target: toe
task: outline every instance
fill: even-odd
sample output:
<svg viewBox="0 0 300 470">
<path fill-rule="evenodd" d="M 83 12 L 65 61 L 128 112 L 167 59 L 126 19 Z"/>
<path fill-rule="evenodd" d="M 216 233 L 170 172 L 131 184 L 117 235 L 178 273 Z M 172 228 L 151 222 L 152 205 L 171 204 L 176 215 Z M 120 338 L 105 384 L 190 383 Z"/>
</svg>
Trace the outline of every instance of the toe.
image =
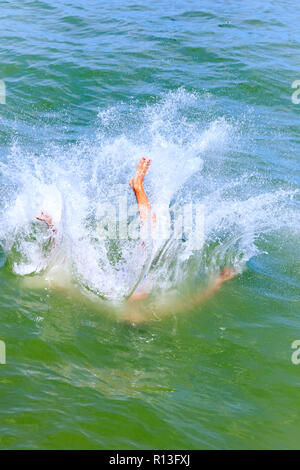
<svg viewBox="0 0 300 470">
<path fill-rule="evenodd" d="M 146 159 L 147 158 L 143 157 L 139 160 L 137 167 L 136 173 L 138 174 L 142 171 L 144 164 L 146 160 Z"/>
<path fill-rule="evenodd" d="M 142 176 L 144 177 L 151 163 L 151 159 L 147 159 L 149 160 L 145 160 L 142 168 Z"/>
</svg>

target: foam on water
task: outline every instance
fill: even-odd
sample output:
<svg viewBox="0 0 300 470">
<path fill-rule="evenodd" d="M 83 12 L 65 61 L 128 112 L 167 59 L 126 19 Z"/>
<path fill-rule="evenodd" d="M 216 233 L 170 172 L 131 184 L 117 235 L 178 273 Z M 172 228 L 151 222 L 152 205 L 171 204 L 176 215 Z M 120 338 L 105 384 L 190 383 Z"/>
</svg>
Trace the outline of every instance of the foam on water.
<svg viewBox="0 0 300 470">
<path fill-rule="evenodd" d="M 71 270 L 74 281 L 99 294 L 111 298 L 121 298 L 127 295 L 146 269 L 153 287 L 163 289 L 172 288 L 189 276 L 195 278 L 202 273 L 209 275 L 217 271 L 225 264 L 231 264 L 240 272 L 249 259 L 260 251 L 258 239 L 282 228 L 300 230 L 293 201 L 297 194 L 295 190 L 268 187 L 265 180 L 258 182 L 254 164 L 251 171 L 237 170 L 236 155 L 245 152 L 242 126 L 219 115 L 209 94 L 198 95 L 181 89 L 166 95 L 160 102 L 142 107 L 137 104 L 117 106 L 99 111 L 96 128 L 91 137 L 68 146 L 49 145 L 37 154 L 16 142 L 0 163 L 1 179 L 1 208 L 0 239 L 12 269 L 19 275 L 46 273 L 49 279 L 49 265 L 53 270 L 53 263 L 62 263 Z M 144 155 L 152 158 L 152 164 L 146 179 L 146 190 L 152 204 L 166 204 L 177 208 L 191 202 L 204 204 L 204 244 L 201 250 L 194 251 L 187 232 L 181 240 L 170 238 L 154 245 L 150 243 L 143 250 L 138 240 L 104 240 L 99 237 L 97 226 L 99 204 L 115 203 L 120 195 L 128 198 L 129 204 L 136 204 L 127 182 L 134 173 L 138 159 Z M 48 228 L 34 219 L 43 210 L 51 215 L 58 229 L 56 248 L 53 248 Z M 57 265 L 52 274 L 58 278 Z"/>
</svg>

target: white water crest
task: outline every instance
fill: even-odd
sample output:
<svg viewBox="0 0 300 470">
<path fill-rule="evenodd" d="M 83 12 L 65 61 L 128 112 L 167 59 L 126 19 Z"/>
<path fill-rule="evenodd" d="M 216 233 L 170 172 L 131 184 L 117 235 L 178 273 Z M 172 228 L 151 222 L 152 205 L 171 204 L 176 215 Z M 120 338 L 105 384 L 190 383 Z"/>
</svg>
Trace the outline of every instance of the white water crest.
<svg viewBox="0 0 300 470">
<path fill-rule="evenodd" d="M 1 186 L 0 241 L 12 270 L 19 275 L 44 275 L 45 279 L 55 278 L 59 282 L 58 264 L 63 264 L 63 276 L 72 278 L 75 283 L 102 296 L 112 299 L 124 298 L 131 292 L 138 280 L 147 273 L 148 281 L 155 290 L 173 289 L 185 279 L 212 275 L 228 263 L 240 273 L 249 259 L 260 252 L 259 241 L 269 234 L 284 229 L 299 230 L 299 223 L 293 201 L 299 194 L 292 188 L 274 188 L 264 179 L 258 177 L 254 166 L 250 169 L 239 164 L 249 144 L 243 135 L 242 124 L 226 118 L 215 110 L 215 103 L 208 94 L 197 95 L 181 89 L 164 96 L 158 103 L 141 106 L 136 104 L 116 106 L 99 112 L 95 129 L 91 137 L 69 145 L 50 145 L 37 152 L 33 149 L 23 148 L 21 142 L 15 142 L 0 164 Z M 117 219 L 119 214 L 118 197 L 126 198 L 131 206 L 136 202 L 128 183 L 141 156 L 151 157 L 152 163 L 145 180 L 145 188 L 152 205 L 169 205 L 175 212 L 187 204 L 202 204 L 204 209 L 204 244 L 201 250 L 195 250 L 188 230 L 179 240 L 173 236 L 155 243 L 148 242 L 143 248 L 140 240 L 118 239 L 102 239 L 98 232 L 99 207 L 108 204 L 114 205 Z M 50 229 L 34 218 L 43 210 L 51 216 L 57 229 L 54 242 Z"/>
</svg>

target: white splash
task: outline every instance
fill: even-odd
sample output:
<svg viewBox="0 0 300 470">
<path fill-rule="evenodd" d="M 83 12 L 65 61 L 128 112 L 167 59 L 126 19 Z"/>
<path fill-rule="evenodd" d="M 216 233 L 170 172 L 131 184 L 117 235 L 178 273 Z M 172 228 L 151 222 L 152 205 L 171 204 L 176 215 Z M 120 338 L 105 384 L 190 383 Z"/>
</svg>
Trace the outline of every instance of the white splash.
<svg viewBox="0 0 300 470">
<path fill-rule="evenodd" d="M 125 108 L 121 106 L 99 111 L 97 126 L 93 139 L 68 146 L 50 146 L 37 155 L 16 144 L 11 147 L 9 155 L 0 163 L 1 179 L 0 239 L 13 270 L 20 275 L 46 272 L 45 276 L 58 276 L 53 260 L 63 260 L 64 270 L 68 267 L 75 281 L 86 288 L 109 298 L 122 298 L 128 294 L 151 259 L 149 274 L 153 287 L 162 289 L 173 288 L 187 276 L 198 276 L 200 271 L 206 274 L 219 270 L 226 262 L 241 271 L 248 259 L 259 252 L 257 240 L 264 235 L 284 227 L 300 228 L 292 202 L 296 192 L 291 190 L 266 191 L 254 189 L 252 183 L 253 171 L 236 175 L 230 166 L 236 151 L 243 151 L 239 139 L 240 127 L 217 114 L 213 119 L 208 96 L 189 93 L 182 89 L 167 95 L 158 103 L 141 108 L 134 106 Z M 141 250 L 140 243 L 134 240 L 104 241 L 99 238 L 96 228 L 97 206 L 114 201 L 125 186 L 130 204 L 136 203 L 128 185 L 139 158 L 144 155 L 152 158 L 152 165 L 146 178 L 146 190 L 152 204 L 164 203 L 176 207 L 190 202 L 203 204 L 205 209 L 205 243 L 201 251 L 194 252 L 187 236 L 182 240 L 166 239 L 154 249 Z M 58 231 L 54 258 L 47 227 L 34 219 L 42 210 L 52 216 Z"/>
</svg>

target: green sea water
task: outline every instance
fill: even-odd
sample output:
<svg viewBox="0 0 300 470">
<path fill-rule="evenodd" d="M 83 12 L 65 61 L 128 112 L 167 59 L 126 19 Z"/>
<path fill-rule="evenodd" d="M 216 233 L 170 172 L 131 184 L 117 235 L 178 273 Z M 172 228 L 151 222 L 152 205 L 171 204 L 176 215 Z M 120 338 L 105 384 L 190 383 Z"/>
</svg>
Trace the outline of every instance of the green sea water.
<svg viewBox="0 0 300 470">
<path fill-rule="evenodd" d="M 6 344 L 6 364 L 0 364 L 0 448 L 7 449 L 227 449 L 300 448 L 300 366 L 292 362 L 292 342 L 300 339 L 299 316 L 300 312 L 299 121 L 300 106 L 291 84 L 300 79 L 299 3 L 295 1 L 173 1 L 31 0 L 1 2 L 0 37 L 0 78 L 1 82 L 0 131 L 0 338 Z M 97 239 L 96 221 L 99 204 L 113 202 L 121 192 L 134 204 L 128 183 L 142 154 L 153 158 L 145 186 L 151 202 L 182 206 L 191 203 L 204 206 L 204 246 L 199 250 L 192 250 L 187 236 L 160 249 L 148 272 L 156 295 L 179 290 L 187 299 L 187 307 L 149 322 L 131 325 L 107 313 L 105 305 L 124 298 L 144 267 L 135 249 L 138 242 L 124 240 L 108 243 Z M 50 193 L 55 207 L 63 206 L 61 231 L 65 234 L 64 250 L 71 266 L 73 288 L 54 288 L 33 284 L 45 271 L 51 256 L 47 228 L 33 219 Z M 188 300 L 226 265 L 234 267 L 239 274 L 202 305 L 190 309 Z"/>
</svg>

